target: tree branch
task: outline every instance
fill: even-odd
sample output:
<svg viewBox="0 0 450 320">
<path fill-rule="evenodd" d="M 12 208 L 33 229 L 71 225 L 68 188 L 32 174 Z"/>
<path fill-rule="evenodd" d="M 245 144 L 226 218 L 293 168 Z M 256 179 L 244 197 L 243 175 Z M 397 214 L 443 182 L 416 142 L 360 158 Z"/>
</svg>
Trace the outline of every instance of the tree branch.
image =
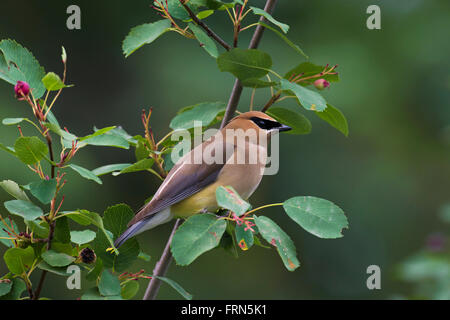
<svg viewBox="0 0 450 320">
<path fill-rule="evenodd" d="M 159 261 L 157 262 L 153 271 L 153 276 L 164 276 L 167 272 L 170 265 L 173 259 L 172 255 L 170 251 L 170 245 L 174 236 L 175 232 L 181 223 L 181 219 L 177 219 L 174 226 L 165 248 L 161 257 Z M 152 277 L 144 295 L 143 300 L 154 300 L 158 293 L 161 284 L 161 280 L 157 279 L 156 277 Z"/>
<path fill-rule="evenodd" d="M 232 119 L 236 111 L 242 92 L 243 88 L 241 83 L 239 79 L 236 79 L 228 102 L 224 117 L 221 124 L 222 129 L 228 122 L 228 121 Z M 257 48 L 262 37 L 263 33 L 265 29 L 262 25 L 258 25 L 252 37 L 249 47 L 249 49 L 255 49 Z M 270 14 L 272 13 L 277 2 L 277 0 L 267 0 L 264 10 L 265 11 Z M 262 15 L 259 21 L 264 23 L 265 19 Z"/>
<path fill-rule="evenodd" d="M 185 4 L 185 0 L 179 0 L 180 2 L 188 13 L 192 20 L 202 28 L 205 30 L 209 37 L 210 37 L 215 40 L 228 51 L 232 49 L 233 48 L 229 45 L 221 38 L 202 21 L 198 18 L 192 10 Z"/>
<path fill-rule="evenodd" d="M 153 275 L 158 276 L 164 276 L 167 272 L 171 262 L 172 262 L 173 258 L 170 251 L 170 245 L 174 234 L 181 222 L 179 218 L 175 223 L 174 227 L 161 257 L 155 266 Z M 236 79 L 227 107 L 221 126 L 221 128 L 231 119 L 235 112 L 242 92 L 243 87 L 238 79 Z M 154 300 L 158 293 L 161 281 L 153 276 L 146 290 L 143 300 Z M 249 46 L 249 49 L 256 49 L 258 46 L 264 31 L 264 27 L 258 25 L 254 33 Z M 189 13 L 192 19 L 208 32 L 208 30 L 214 34 L 210 29 L 193 14 L 192 10 L 184 4 L 183 0 L 179 0 Z M 267 0 L 264 10 L 269 13 L 272 13 L 277 0 Z M 219 40 L 219 37 L 215 38 L 209 33 L 207 33 L 228 50 L 232 49 L 227 43 L 225 47 Z M 265 17 L 261 17 L 259 21 L 264 21 Z"/>
</svg>

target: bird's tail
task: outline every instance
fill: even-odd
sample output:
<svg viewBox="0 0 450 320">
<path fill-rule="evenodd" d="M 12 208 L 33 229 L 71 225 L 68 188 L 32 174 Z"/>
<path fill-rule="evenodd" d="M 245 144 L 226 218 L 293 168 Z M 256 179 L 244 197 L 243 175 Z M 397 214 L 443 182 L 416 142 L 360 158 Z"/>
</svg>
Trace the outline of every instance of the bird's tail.
<svg viewBox="0 0 450 320">
<path fill-rule="evenodd" d="M 153 228 L 161 224 L 165 223 L 169 221 L 173 218 L 173 214 L 170 211 L 170 207 L 164 210 L 154 214 L 148 217 L 137 222 L 129 227 L 115 240 L 114 245 L 117 249 L 125 242 L 129 239 L 145 231 Z"/>
</svg>

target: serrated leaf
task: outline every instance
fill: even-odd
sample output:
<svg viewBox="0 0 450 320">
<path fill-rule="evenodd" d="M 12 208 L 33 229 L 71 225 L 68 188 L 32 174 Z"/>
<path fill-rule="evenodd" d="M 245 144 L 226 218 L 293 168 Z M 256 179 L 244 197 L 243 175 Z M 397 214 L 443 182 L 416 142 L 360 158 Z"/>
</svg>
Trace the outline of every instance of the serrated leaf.
<svg viewBox="0 0 450 320">
<path fill-rule="evenodd" d="M 269 21 L 280 28 L 284 33 L 287 33 L 289 30 L 289 25 L 282 23 L 273 18 L 270 14 L 263 10 L 252 6 L 250 6 L 251 11 L 252 10 L 254 14 L 262 16 Z"/>
<path fill-rule="evenodd" d="M 90 180 L 92 180 L 99 184 L 102 184 L 102 181 L 91 171 L 87 169 L 80 166 L 73 164 L 71 164 L 67 166 L 79 174 L 84 178 Z"/>
<path fill-rule="evenodd" d="M 14 147 L 15 153 L 18 158 L 24 163 L 28 165 L 34 164 L 42 160 L 48 152 L 48 146 L 38 138 L 33 136 L 34 137 L 19 137 L 16 141 Z"/>
<path fill-rule="evenodd" d="M 134 27 L 126 37 L 124 41 L 122 47 L 125 57 L 129 56 L 138 49 L 144 45 L 152 43 L 155 40 L 170 29 L 171 25 L 170 21 L 166 19 L 151 23 L 145 24 Z"/>
<path fill-rule="evenodd" d="M 288 109 L 277 107 L 271 107 L 266 113 L 281 123 L 289 126 L 293 129 L 288 131 L 285 133 L 297 135 L 306 134 L 311 132 L 312 127 L 311 123 L 306 117 L 299 113 L 292 111 Z"/>
<path fill-rule="evenodd" d="M 9 270 L 13 273 L 19 275 L 27 271 L 32 265 L 35 257 L 34 250 L 31 246 L 25 249 L 19 248 L 11 248 L 6 251 L 3 257 L 6 264 Z"/>
<path fill-rule="evenodd" d="M 347 137 L 349 133 L 348 124 L 346 119 L 342 112 L 329 104 L 327 104 L 327 107 L 324 111 L 320 112 L 316 112 L 316 115 L 320 118 L 325 121 L 345 135 Z"/>
<path fill-rule="evenodd" d="M 119 255 L 112 254 L 106 251 L 111 245 L 102 233 L 97 233 L 96 238 L 92 244 L 96 253 L 102 260 L 105 267 L 110 267 L 119 272 L 123 271 L 131 265 L 137 258 L 140 252 L 140 248 L 136 239 L 134 238 L 128 240 L 121 246 Z M 134 216 L 133 210 L 128 206 L 124 204 L 120 204 L 108 208 L 105 211 L 103 220 L 104 226 L 111 233 L 110 237 L 115 239 L 121 235 L 127 228 L 127 224 Z"/>
<path fill-rule="evenodd" d="M 189 29 L 193 32 L 201 47 L 210 55 L 214 58 L 217 58 L 219 54 L 218 51 L 217 47 L 214 41 L 199 27 L 193 23 L 189 23 Z"/>
<path fill-rule="evenodd" d="M 50 179 L 48 180 L 42 180 L 35 182 L 34 182 L 29 185 L 31 194 L 38 199 L 41 203 L 45 204 L 49 204 L 53 198 L 55 194 L 57 185 L 57 181 L 54 179 Z"/>
<path fill-rule="evenodd" d="M 196 123 L 204 128 L 208 127 L 216 118 L 218 115 L 226 109 L 226 104 L 222 102 L 203 102 L 190 107 L 187 111 L 180 113 L 171 120 L 170 124 L 170 128 L 175 129 L 173 130 L 182 129 L 186 130 L 194 127 Z"/>
<path fill-rule="evenodd" d="M 330 239 L 343 237 L 342 232 L 343 228 L 348 228 L 348 221 L 343 211 L 338 206 L 327 200 L 309 196 L 307 197 L 296 197 L 286 200 L 283 205 L 284 208 L 289 217 L 297 223 L 304 229 L 317 237 Z"/>
<path fill-rule="evenodd" d="M 30 86 L 34 98 L 38 99 L 44 94 L 45 88 L 41 80 L 45 74 L 44 68 L 40 66 L 38 62 L 30 51 L 13 40 L 0 40 L 0 57 L 3 56 L 3 59 L 0 58 L 0 78 L 14 85 L 19 81 L 26 81 Z"/>
<path fill-rule="evenodd" d="M 43 215 L 43 213 L 42 209 L 35 205 L 31 202 L 30 201 L 18 200 L 12 200 L 4 203 L 5 208 L 12 214 L 14 214 L 20 216 L 26 220 L 34 220 Z"/>
<path fill-rule="evenodd" d="M 60 253 L 53 250 L 44 251 L 41 255 L 44 261 L 53 267 L 63 267 L 67 266 L 72 263 L 75 259 L 75 258 L 64 253 Z"/>
<path fill-rule="evenodd" d="M 230 210 L 239 216 L 243 215 L 252 206 L 248 202 L 244 201 L 237 192 L 230 186 L 219 186 L 216 190 L 216 199 L 219 206 L 226 209 Z"/>
<path fill-rule="evenodd" d="M 261 217 L 254 216 L 254 221 L 259 230 L 259 232 L 265 240 L 275 246 L 285 266 L 289 271 L 293 271 L 301 265 L 297 258 L 296 249 L 294 244 L 289 236 L 273 221 L 269 218 L 264 216 L 259 216 Z"/>
<path fill-rule="evenodd" d="M 124 164 L 113 164 L 107 165 L 97 168 L 91 171 L 97 176 L 100 176 L 114 172 L 119 172 L 124 169 L 131 166 L 133 164 L 126 163 Z"/>
<path fill-rule="evenodd" d="M 217 63 L 221 72 L 229 72 L 242 81 L 255 78 L 256 79 L 263 77 L 269 72 L 272 65 L 272 60 L 269 54 L 256 49 L 244 49 L 236 48 L 223 53 L 217 58 Z"/>
<path fill-rule="evenodd" d="M 281 79 L 280 84 L 281 89 L 288 92 L 293 94 L 297 97 L 298 101 L 306 110 L 319 111 L 324 111 L 327 107 L 325 99 L 318 93 L 295 83 L 293 83 L 285 79 Z"/>
<path fill-rule="evenodd" d="M 0 187 L 1 187 L 9 194 L 15 198 L 19 200 L 29 201 L 29 199 L 25 192 L 23 191 L 17 183 L 11 180 L 4 180 L 0 182 Z"/>
<path fill-rule="evenodd" d="M 183 223 L 176 232 L 171 243 L 171 251 L 178 265 L 188 265 L 194 261 L 199 256 L 203 253 L 217 247 L 226 227 L 226 224 L 225 220 L 218 220 L 216 216 L 212 214 L 200 214 L 192 216 Z"/>
</svg>

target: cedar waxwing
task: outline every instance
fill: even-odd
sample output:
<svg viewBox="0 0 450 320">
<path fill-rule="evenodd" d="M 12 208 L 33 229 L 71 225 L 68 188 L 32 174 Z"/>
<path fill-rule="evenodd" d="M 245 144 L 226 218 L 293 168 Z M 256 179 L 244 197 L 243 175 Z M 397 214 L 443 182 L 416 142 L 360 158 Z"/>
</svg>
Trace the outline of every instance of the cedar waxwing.
<svg viewBox="0 0 450 320">
<path fill-rule="evenodd" d="M 118 247 L 131 237 L 169 221 L 173 218 L 185 218 L 201 212 L 215 212 L 218 208 L 215 191 L 218 186 L 232 186 L 243 199 L 248 199 L 258 186 L 262 178 L 266 164 L 267 148 L 267 143 L 272 133 L 291 130 L 291 128 L 280 123 L 266 114 L 258 111 L 252 111 L 241 114 L 233 119 L 215 135 L 193 149 L 179 160 L 170 171 L 150 202 L 143 207 L 128 224 L 128 228 L 115 242 L 115 246 Z"/>
</svg>

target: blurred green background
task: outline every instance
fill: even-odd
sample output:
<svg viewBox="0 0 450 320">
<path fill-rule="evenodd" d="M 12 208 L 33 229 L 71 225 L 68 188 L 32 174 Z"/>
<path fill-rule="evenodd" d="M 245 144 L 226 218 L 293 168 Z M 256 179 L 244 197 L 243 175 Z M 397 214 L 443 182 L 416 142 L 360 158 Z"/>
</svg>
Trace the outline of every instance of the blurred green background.
<svg viewBox="0 0 450 320">
<path fill-rule="evenodd" d="M 350 222 L 350 227 L 339 240 L 323 240 L 306 233 L 290 220 L 279 207 L 265 211 L 289 233 L 297 246 L 301 267 L 292 273 L 285 269 L 275 250 L 253 248 L 236 260 L 218 248 L 203 255 L 188 267 L 171 266 L 168 276 L 177 281 L 198 299 L 369 299 L 411 296 L 415 288 L 397 278 L 397 265 L 424 247 L 429 233 L 448 232 L 448 227 L 438 217 L 438 210 L 450 200 L 450 157 L 449 58 L 450 2 L 433 0 L 364 1 L 356 0 L 287 1 L 280 0 L 273 16 L 291 26 L 288 36 L 308 54 L 311 62 L 319 64 L 337 64 L 342 80 L 323 93 L 328 101 L 343 111 L 349 122 L 351 135 L 347 138 L 315 117 L 309 117 L 313 123 L 313 132 L 306 136 L 281 135 L 281 163 L 278 175 L 265 177 L 260 187 L 250 200 L 254 206 L 281 201 L 296 195 L 312 195 L 331 200 L 345 210 Z M 87 135 L 96 126 L 120 125 L 132 135 L 142 133 L 140 114 L 142 108 L 155 107 L 151 122 L 159 138 L 168 133 L 168 123 L 179 108 L 205 101 L 227 101 L 233 82 L 232 75 L 218 71 L 214 60 L 195 42 L 170 32 L 125 60 L 121 51 L 121 42 L 132 26 L 160 19 L 150 7 L 151 0 L 119 1 L 22 1 L 2 0 L 0 4 L 0 39 L 12 38 L 31 50 L 46 70 L 61 73 L 60 48 L 63 44 L 68 52 L 68 81 L 76 86 L 64 91 L 54 112 L 62 124 L 77 135 Z M 150 174 L 136 173 L 117 177 L 105 176 L 101 186 L 72 174 L 65 189 L 66 199 L 64 209 L 85 208 L 99 213 L 115 203 L 126 202 L 136 211 L 157 188 L 160 182 Z M 266 30 L 260 48 L 272 55 L 275 70 L 282 73 L 305 60 L 272 33 Z M 77 163 L 92 169 L 105 164 L 134 161 L 133 151 L 88 146 L 77 158 Z M 152 257 L 151 263 L 138 262 L 133 269 L 150 271 L 161 253 L 171 228 L 171 223 L 139 236 L 141 245 Z M 26 104 L 16 101 L 12 86 L 0 81 L 0 116 L 7 117 L 32 116 Z M 3 151 L 0 155 L 0 179 L 11 179 L 23 184 L 31 179 L 32 173 Z M 66 289 L 64 278 L 49 274 L 43 296 L 65 299 L 80 297 L 80 291 Z M 207 23 L 228 41 L 232 41 L 232 28 L 225 12 L 208 17 Z M 82 30 L 71 31 L 66 28 L 66 7 L 75 2 L 82 9 Z M 372 3 L 381 7 L 382 30 L 366 29 L 366 9 Z M 368 290 L 366 268 L 371 264 L 380 265 L 382 273 L 382 290 Z M 14 127 L 0 126 L 1 142 L 11 146 L 18 135 Z M 163 284 L 159 298 L 179 299 L 173 290 Z M 249 108 L 250 91 L 245 89 L 239 108 L 242 112 Z M 268 89 L 257 90 L 256 103 L 263 104 L 268 100 Z M 240 44 L 244 45 L 253 32 L 245 31 Z M 295 107 L 293 100 L 284 100 L 279 106 Z M 252 5 L 263 7 L 265 1 L 249 1 Z M 0 194 L 1 203 L 9 198 L 3 190 Z M 6 273 L 6 268 L 1 260 L 0 274 Z"/>
</svg>

